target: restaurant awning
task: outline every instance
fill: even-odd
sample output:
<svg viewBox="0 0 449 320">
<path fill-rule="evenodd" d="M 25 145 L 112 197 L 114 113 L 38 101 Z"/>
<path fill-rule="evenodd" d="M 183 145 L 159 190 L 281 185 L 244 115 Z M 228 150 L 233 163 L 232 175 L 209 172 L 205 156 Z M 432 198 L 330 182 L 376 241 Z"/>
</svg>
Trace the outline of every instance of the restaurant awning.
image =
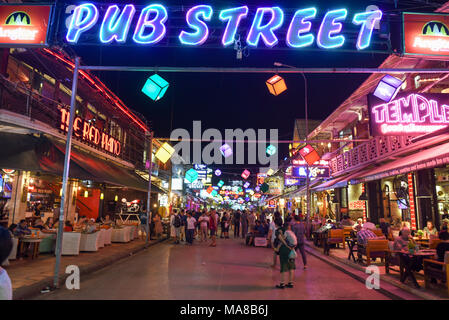
<svg viewBox="0 0 449 320">
<path fill-rule="evenodd" d="M 46 137 L 38 137 L 28 134 L 23 134 L 0 132 L 0 168 L 47 173 L 62 176 L 64 160 L 64 156 Z M 81 179 L 89 179 L 90 173 L 71 160 L 69 177 Z"/>
<path fill-rule="evenodd" d="M 71 158 L 74 162 L 90 174 L 89 180 L 126 187 L 146 192 L 148 189 L 148 182 L 135 173 L 133 170 L 122 167 L 108 160 L 99 158 L 76 147 L 72 147 Z M 53 142 L 62 154 L 65 154 L 65 144 L 61 142 L 53 140 Z M 156 186 L 152 185 L 154 188 L 153 192 L 160 192 L 164 193 L 161 189 Z"/>
<path fill-rule="evenodd" d="M 352 177 L 351 184 L 359 183 L 376 180 L 396 175 L 403 174 L 418 170 L 440 166 L 449 163 L 449 143 L 444 143 L 444 144 L 426 149 L 420 151 L 410 155 L 387 163 L 360 173 L 356 177 Z"/>
<path fill-rule="evenodd" d="M 313 191 L 322 191 L 332 189 L 339 188 L 347 186 L 351 181 L 352 185 L 357 183 L 352 183 L 354 178 L 358 177 L 359 175 L 369 171 L 370 170 L 366 170 L 362 171 L 358 170 L 355 172 L 349 173 L 336 178 L 331 180 L 329 180 L 313 188 Z"/>
</svg>

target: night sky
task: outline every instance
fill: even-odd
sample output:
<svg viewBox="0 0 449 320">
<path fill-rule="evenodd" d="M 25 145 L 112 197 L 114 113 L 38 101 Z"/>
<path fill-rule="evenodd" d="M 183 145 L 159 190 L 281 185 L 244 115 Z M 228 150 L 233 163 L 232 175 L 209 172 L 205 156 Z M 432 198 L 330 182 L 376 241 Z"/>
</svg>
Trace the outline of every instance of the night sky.
<svg viewBox="0 0 449 320">
<path fill-rule="evenodd" d="M 140 92 L 141 88 L 150 74 L 146 73 L 116 72 L 96 72 L 98 76 L 131 108 L 144 115 L 149 121 L 157 137 L 169 137 L 171 129 L 184 128 L 192 130 L 192 120 L 201 120 L 203 131 L 208 128 L 226 129 L 243 128 L 279 128 L 279 139 L 292 139 L 295 118 L 304 118 L 304 84 L 301 75 L 284 75 L 288 90 L 278 96 L 271 95 L 264 82 L 272 75 L 240 74 L 158 73 L 171 84 L 164 97 L 156 103 Z M 146 66 L 162 66 L 267 67 L 272 68 L 275 61 L 299 67 L 377 67 L 388 56 L 383 54 L 310 51 L 287 49 L 282 50 L 270 49 L 251 49 L 248 56 L 240 60 L 236 60 L 236 52 L 232 49 L 145 47 L 79 46 L 73 48 L 82 58 L 82 64 Z M 308 74 L 309 98 L 309 119 L 323 120 L 360 85 L 367 75 Z M 385 12 L 395 13 L 393 1 L 352 1 L 356 5 L 350 6 L 351 1 L 318 1 L 312 2 L 296 1 L 294 5 L 287 1 L 260 1 L 256 2 L 214 1 L 207 2 L 214 7 L 216 16 L 219 9 L 247 4 L 268 5 L 277 5 L 283 8 L 301 9 L 314 5 L 321 12 L 346 6 L 350 18 L 355 10 L 362 11 L 370 4 L 376 4 Z M 419 11 L 426 11 L 430 8 L 423 5 L 413 5 L 413 1 L 398 1 L 401 7 L 423 7 Z M 282 157 L 287 156 L 288 146 L 283 144 L 280 151 Z M 186 6 L 207 3 L 200 1 L 181 2 Z M 122 3 L 148 4 L 148 1 L 127 2 Z M 162 2 L 167 6 L 180 2 Z M 284 28 L 289 25 L 290 19 L 285 19 Z"/>
</svg>

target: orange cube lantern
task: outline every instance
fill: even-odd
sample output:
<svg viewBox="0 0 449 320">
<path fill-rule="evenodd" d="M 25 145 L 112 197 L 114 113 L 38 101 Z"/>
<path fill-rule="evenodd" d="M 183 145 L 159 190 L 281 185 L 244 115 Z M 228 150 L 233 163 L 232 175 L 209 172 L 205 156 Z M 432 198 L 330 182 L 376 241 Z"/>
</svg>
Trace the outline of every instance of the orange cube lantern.
<svg viewBox="0 0 449 320">
<path fill-rule="evenodd" d="M 284 79 L 280 76 L 278 75 L 274 75 L 274 76 L 267 80 L 266 83 L 267 86 L 271 94 L 275 95 L 276 96 L 283 92 L 287 89 Z"/>
</svg>

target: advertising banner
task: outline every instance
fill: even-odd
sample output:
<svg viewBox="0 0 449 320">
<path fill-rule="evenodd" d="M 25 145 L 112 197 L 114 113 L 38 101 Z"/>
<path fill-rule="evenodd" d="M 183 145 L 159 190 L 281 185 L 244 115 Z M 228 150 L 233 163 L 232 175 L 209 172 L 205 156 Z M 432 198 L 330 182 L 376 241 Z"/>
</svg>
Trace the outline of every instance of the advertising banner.
<svg viewBox="0 0 449 320">
<path fill-rule="evenodd" d="M 426 134 L 449 126 L 449 94 L 407 93 L 398 95 L 394 100 L 387 103 L 372 95 L 368 95 L 368 104 L 370 127 L 370 132 L 372 136 L 399 135 L 405 135 L 409 136 Z"/>
<path fill-rule="evenodd" d="M 409 55 L 436 56 L 449 56 L 449 14 L 443 14 L 403 13 L 403 50 L 404 54 Z"/>
<path fill-rule="evenodd" d="M 47 44 L 48 31 L 50 23 L 50 18 L 52 6 L 50 5 L 0 5 L 0 47 L 27 47 L 46 46 Z"/>
</svg>

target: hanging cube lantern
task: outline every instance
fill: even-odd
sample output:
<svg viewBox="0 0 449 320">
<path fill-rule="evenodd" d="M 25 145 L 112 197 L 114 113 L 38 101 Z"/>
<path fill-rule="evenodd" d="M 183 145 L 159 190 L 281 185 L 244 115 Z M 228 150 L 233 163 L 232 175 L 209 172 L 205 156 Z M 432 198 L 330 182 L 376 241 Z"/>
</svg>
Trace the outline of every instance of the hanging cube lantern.
<svg viewBox="0 0 449 320">
<path fill-rule="evenodd" d="M 215 175 L 218 176 L 220 176 L 222 172 L 220 171 L 222 170 L 216 169 L 215 171 Z"/>
<path fill-rule="evenodd" d="M 247 179 L 249 177 L 250 173 L 250 171 L 246 169 L 242 172 L 242 175 L 241 173 L 242 178 Z"/>
<path fill-rule="evenodd" d="M 224 181 L 220 180 L 217 184 L 217 186 L 221 188 L 224 184 Z"/>
<path fill-rule="evenodd" d="M 156 101 L 163 97 L 169 85 L 169 83 L 164 79 L 157 74 L 154 74 L 148 78 L 145 84 L 142 89 L 142 92 L 153 100 Z"/>
<path fill-rule="evenodd" d="M 310 166 L 317 161 L 321 160 L 320 159 L 320 157 L 317 151 L 310 145 L 306 145 L 306 146 L 300 149 L 299 152 L 300 154 L 307 163 Z"/>
<path fill-rule="evenodd" d="M 156 158 L 165 164 L 170 158 L 175 151 L 175 150 L 172 146 L 167 143 L 164 143 L 157 151 L 155 155 Z"/>
<path fill-rule="evenodd" d="M 191 183 L 192 183 L 198 179 L 198 172 L 192 168 L 185 173 L 185 179 Z"/>
<path fill-rule="evenodd" d="M 396 96 L 400 89 L 403 84 L 403 81 L 397 78 L 390 75 L 385 75 L 380 81 L 377 86 L 373 94 L 373 95 L 382 100 L 386 102 L 390 102 Z"/>
<path fill-rule="evenodd" d="M 226 158 L 232 155 L 233 154 L 232 149 L 228 144 L 225 144 L 220 147 L 220 151 L 225 158 Z"/>
<path fill-rule="evenodd" d="M 274 172 L 274 170 L 270 168 L 269 169 L 267 172 L 267 176 L 271 176 Z"/>
<path fill-rule="evenodd" d="M 261 192 L 266 193 L 269 189 L 269 185 L 266 183 L 262 184 L 260 187 L 260 191 L 263 191 Z"/>
<path fill-rule="evenodd" d="M 243 190 L 241 187 L 240 187 L 238 187 L 238 191 L 239 193 L 244 191 Z"/>
<path fill-rule="evenodd" d="M 211 191 L 214 191 L 213 187 L 211 186 L 209 187 L 208 187 L 206 191 L 210 194 L 213 192 Z"/>
<path fill-rule="evenodd" d="M 245 189 L 249 187 L 250 185 L 249 181 L 248 183 L 247 181 L 244 185 L 244 187 Z"/>
<path fill-rule="evenodd" d="M 267 80 L 266 83 L 267 86 L 271 94 L 275 95 L 276 96 L 283 92 L 287 89 L 284 79 L 280 76 L 278 75 L 274 75 L 274 76 Z"/>
<path fill-rule="evenodd" d="M 216 190 L 212 190 L 211 194 L 213 197 L 217 196 L 218 192 Z"/>
<path fill-rule="evenodd" d="M 276 153 L 277 149 L 274 145 L 269 145 L 266 149 L 266 153 L 271 156 L 272 155 L 274 155 Z"/>
<path fill-rule="evenodd" d="M 256 192 L 259 192 L 260 190 L 260 186 L 256 186 L 255 189 Z"/>
</svg>

